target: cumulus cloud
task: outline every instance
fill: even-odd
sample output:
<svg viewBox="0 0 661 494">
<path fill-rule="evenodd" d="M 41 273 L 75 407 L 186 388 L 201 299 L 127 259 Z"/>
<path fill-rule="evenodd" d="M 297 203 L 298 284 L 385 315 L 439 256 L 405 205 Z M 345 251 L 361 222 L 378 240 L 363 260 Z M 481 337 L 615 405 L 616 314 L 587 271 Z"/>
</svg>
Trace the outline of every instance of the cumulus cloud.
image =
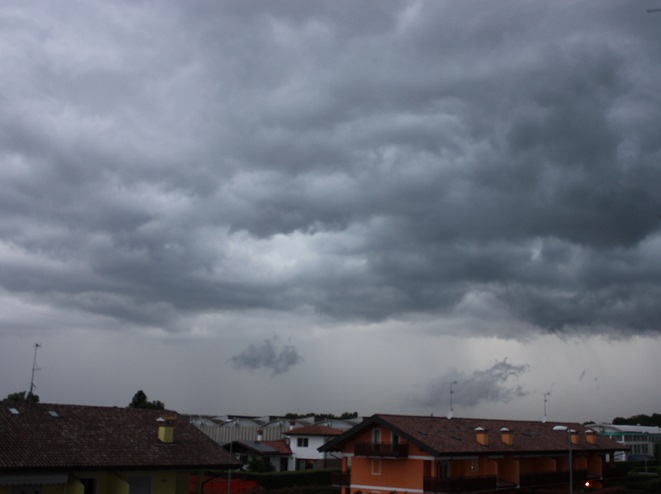
<svg viewBox="0 0 661 494">
<path fill-rule="evenodd" d="M 508 402 L 530 394 L 523 385 L 515 383 L 529 368 L 528 364 L 516 365 L 509 363 L 505 357 L 503 360 L 495 363 L 490 367 L 482 370 L 477 370 L 470 374 L 459 372 L 452 372 L 428 383 L 424 394 L 416 398 L 417 404 L 426 407 L 435 409 L 443 405 L 450 407 L 450 397 L 452 392 L 452 404 L 464 408 L 474 407 L 481 403 L 494 402 Z"/>
<path fill-rule="evenodd" d="M 241 370 L 255 371 L 256 370 L 265 370 L 269 371 L 275 376 L 286 372 L 296 365 L 302 362 L 303 358 L 299 354 L 295 346 L 291 345 L 285 345 L 278 347 L 277 342 L 278 338 L 264 339 L 261 343 L 251 345 L 246 349 L 231 358 L 231 362 L 234 367 Z"/>
</svg>

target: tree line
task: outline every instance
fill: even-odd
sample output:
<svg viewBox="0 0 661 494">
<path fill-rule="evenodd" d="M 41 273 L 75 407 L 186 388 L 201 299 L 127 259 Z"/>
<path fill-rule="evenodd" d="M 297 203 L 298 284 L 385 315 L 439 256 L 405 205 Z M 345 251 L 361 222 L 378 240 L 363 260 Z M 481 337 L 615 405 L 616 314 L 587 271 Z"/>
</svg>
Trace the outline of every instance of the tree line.
<svg viewBox="0 0 661 494">
<path fill-rule="evenodd" d="M 661 414 L 653 413 L 652 415 L 640 414 L 631 416 L 627 418 L 619 417 L 615 417 L 612 422 L 615 425 L 635 425 L 642 426 L 661 427 Z"/>
</svg>

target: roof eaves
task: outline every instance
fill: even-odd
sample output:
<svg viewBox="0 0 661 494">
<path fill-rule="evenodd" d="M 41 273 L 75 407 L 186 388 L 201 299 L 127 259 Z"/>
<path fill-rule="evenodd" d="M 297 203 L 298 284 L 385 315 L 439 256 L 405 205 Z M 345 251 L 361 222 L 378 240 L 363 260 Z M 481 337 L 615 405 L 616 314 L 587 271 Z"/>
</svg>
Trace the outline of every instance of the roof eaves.
<svg viewBox="0 0 661 494">
<path fill-rule="evenodd" d="M 387 420 L 386 415 L 375 414 L 347 431 L 319 447 L 318 451 L 323 452 L 332 451 L 343 444 L 352 437 L 375 425 L 379 425 L 393 431 L 402 438 L 413 444 L 423 451 L 433 455 L 437 455 L 442 454 L 435 450 L 429 445 L 419 440 Z"/>
<path fill-rule="evenodd" d="M 379 415 L 377 418 L 376 423 L 377 423 L 395 432 L 400 437 L 406 440 L 417 447 L 422 451 L 424 451 L 432 455 L 437 456 L 444 453 L 436 450 L 428 444 L 416 438 L 409 433 L 396 426 L 390 422 L 383 416 Z"/>
<path fill-rule="evenodd" d="M 334 449 L 343 444 L 352 437 L 369 428 L 374 423 L 377 415 L 374 415 L 365 419 L 360 423 L 328 441 L 317 449 L 321 452 L 333 451 Z"/>
</svg>

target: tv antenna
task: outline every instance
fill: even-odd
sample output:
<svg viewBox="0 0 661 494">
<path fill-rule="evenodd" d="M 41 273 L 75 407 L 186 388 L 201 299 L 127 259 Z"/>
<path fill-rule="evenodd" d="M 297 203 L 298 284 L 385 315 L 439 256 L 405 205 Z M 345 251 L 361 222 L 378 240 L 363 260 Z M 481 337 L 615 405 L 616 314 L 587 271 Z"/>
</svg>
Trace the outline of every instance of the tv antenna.
<svg viewBox="0 0 661 494">
<path fill-rule="evenodd" d="M 457 380 L 450 382 L 450 409 L 447 416 L 448 419 L 451 419 L 453 415 L 453 397 L 454 391 L 453 386 L 457 384 Z"/>
<path fill-rule="evenodd" d="M 35 386 L 34 382 L 35 372 L 40 369 L 36 367 L 37 352 L 41 345 L 40 343 L 34 343 L 34 353 L 32 370 L 31 377 L 31 381 L 28 395 L 33 395 L 33 393 Z"/>
<path fill-rule="evenodd" d="M 547 392 L 543 394 L 544 400 L 544 413 L 542 421 L 542 423 L 546 423 L 547 419 L 547 411 L 546 407 L 548 399 L 548 396 L 552 393 L 548 392 Z"/>
</svg>

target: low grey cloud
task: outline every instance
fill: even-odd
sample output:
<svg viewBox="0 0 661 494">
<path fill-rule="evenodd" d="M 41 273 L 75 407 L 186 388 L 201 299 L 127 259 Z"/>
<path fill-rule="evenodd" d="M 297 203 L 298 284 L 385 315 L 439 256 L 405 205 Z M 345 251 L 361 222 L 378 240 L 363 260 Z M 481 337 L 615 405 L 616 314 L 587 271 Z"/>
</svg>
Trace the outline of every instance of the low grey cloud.
<svg viewBox="0 0 661 494">
<path fill-rule="evenodd" d="M 463 408 L 475 407 L 480 404 L 489 402 L 504 403 L 526 396 L 531 393 L 525 389 L 523 385 L 516 382 L 521 375 L 527 372 L 529 368 L 528 364 L 517 365 L 509 363 L 507 358 L 504 359 L 483 370 L 477 370 L 470 374 L 459 372 L 452 372 L 445 375 L 428 383 L 424 394 L 416 398 L 417 404 L 425 407 L 437 409 L 441 406 L 446 406 L 449 411 L 451 392 L 453 405 Z"/>
<path fill-rule="evenodd" d="M 236 369 L 252 371 L 261 370 L 269 371 L 274 376 L 284 373 L 303 361 L 295 346 L 291 345 L 286 345 L 278 346 L 278 338 L 266 339 L 258 344 L 253 344 L 241 352 L 230 359 L 232 364 Z"/>
<path fill-rule="evenodd" d="M 1 288 L 12 296 L 114 322 L 116 326 L 185 332 L 191 317 L 210 313 L 271 311 L 278 316 L 307 310 L 338 323 L 444 316 L 475 292 L 490 294 L 527 333 L 599 333 L 622 337 L 659 332 L 661 280 L 658 246 L 661 235 L 658 156 L 661 150 L 655 131 L 661 124 L 659 24 L 627 2 L 556 2 L 537 5 L 515 0 L 492 5 L 468 2 L 333 2 L 334 6 L 294 1 L 247 6 L 240 2 L 201 2 L 119 3 L 89 2 L 79 8 L 57 9 L 49 3 L 12 2 L 0 12 L 0 46 L 6 75 L 0 83 L 0 254 Z M 525 338 L 503 327 L 488 327 L 487 334 Z"/>
<path fill-rule="evenodd" d="M 621 387 L 607 395 L 622 396 L 659 360 L 661 301 L 661 165 L 661 17 L 630 1 L 555 0 L 551 2 L 456 0 L 362 0 L 250 2 L 205 0 L 144 2 L 4 0 L 0 6 L 0 323 L 3 375 L 16 375 L 17 356 L 35 340 L 72 371 L 47 374 L 60 384 L 89 375 L 78 370 L 92 364 L 109 380 L 128 340 L 135 353 L 146 348 L 151 357 L 123 370 L 163 385 L 163 374 L 208 376 L 207 389 L 258 383 L 250 373 L 292 377 L 271 380 L 270 396 L 244 392 L 243 407 L 272 414 L 276 399 L 316 408 L 318 383 L 342 374 L 337 388 L 367 400 L 352 376 L 355 367 L 337 368 L 337 359 L 317 357 L 345 354 L 364 368 L 379 369 L 384 356 L 443 344 L 449 355 L 401 376 L 401 390 L 440 374 L 463 357 L 451 347 L 467 348 L 478 372 L 441 376 L 419 399 L 433 408 L 443 404 L 453 380 L 457 407 L 513 400 L 528 392 L 518 383 L 527 367 L 503 361 L 492 366 L 493 354 L 536 363 L 526 382 L 531 389 L 549 389 L 543 373 L 587 389 Z M 562 349 L 587 339 L 599 351 L 566 364 L 538 365 L 547 345 L 557 342 Z M 75 365 L 69 357 L 71 341 L 81 341 L 80 358 L 103 351 L 109 362 L 102 373 L 96 362 Z M 650 409 L 657 394 L 652 391 L 612 403 Z M 599 359 L 629 361 L 626 372 L 612 373 Z M 312 372 L 299 373 L 303 341 Z M 231 384 L 211 377 L 238 370 Z M 391 337 L 395 327 L 406 332 L 406 345 Z M 512 340 L 498 352 L 483 342 Z M 136 390 L 122 390 L 117 403 L 125 403 Z M 107 389 L 92 382 L 71 389 Z M 192 407 L 196 399 L 180 395 L 180 402 Z M 215 344 L 227 352 L 219 363 Z M 392 404 L 389 386 L 383 404 Z"/>
</svg>

